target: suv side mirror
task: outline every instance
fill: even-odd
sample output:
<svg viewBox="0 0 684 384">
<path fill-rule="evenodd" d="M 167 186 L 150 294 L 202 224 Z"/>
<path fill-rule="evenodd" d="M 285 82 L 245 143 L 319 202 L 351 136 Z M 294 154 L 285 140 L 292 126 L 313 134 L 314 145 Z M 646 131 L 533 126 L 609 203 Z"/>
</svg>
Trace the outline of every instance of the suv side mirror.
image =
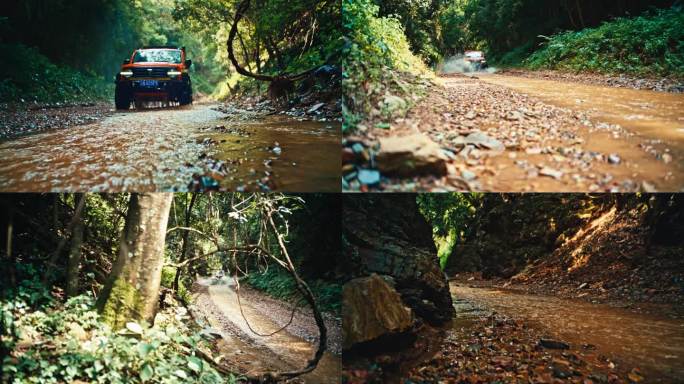
<svg viewBox="0 0 684 384">
<path fill-rule="evenodd" d="M 123 64 L 125 65 L 130 63 L 130 59 L 124 59 Z"/>
<path fill-rule="evenodd" d="M 185 63 L 185 67 L 189 69 L 190 68 L 192 64 L 192 60 L 186 60 Z"/>
</svg>

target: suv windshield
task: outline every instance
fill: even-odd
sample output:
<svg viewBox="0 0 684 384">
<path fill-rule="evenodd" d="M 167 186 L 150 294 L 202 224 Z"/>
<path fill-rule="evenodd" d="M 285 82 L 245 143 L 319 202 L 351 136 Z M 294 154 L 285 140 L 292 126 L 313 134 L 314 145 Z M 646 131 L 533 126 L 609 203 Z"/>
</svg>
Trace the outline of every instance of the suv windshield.
<svg viewBox="0 0 684 384">
<path fill-rule="evenodd" d="M 177 64 L 181 63 L 181 50 L 163 49 L 146 49 L 136 51 L 133 60 L 134 63 L 147 62 L 165 62 Z"/>
</svg>

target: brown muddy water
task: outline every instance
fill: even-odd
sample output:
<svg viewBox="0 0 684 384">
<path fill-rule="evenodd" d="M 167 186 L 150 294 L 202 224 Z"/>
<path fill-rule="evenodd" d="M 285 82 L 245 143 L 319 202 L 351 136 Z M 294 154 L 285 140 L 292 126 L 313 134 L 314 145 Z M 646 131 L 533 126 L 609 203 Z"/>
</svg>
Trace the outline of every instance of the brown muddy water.
<svg viewBox="0 0 684 384">
<path fill-rule="evenodd" d="M 457 315 L 454 328 L 467 328 L 472 318 L 492 310 L 516 319 L 522 320 L 554 337 L 570 343 L 573 347 L 590 344 L 597 346 L 597 351 L 619 364 L 639 368 L 649 382 L 675 382 L 684 376 L 684 320 L 662 316 L 639 314 L 620 308 L 547 296 L 530 295 L 489 288 L 473 288 L 452 284 L 451 292 L 456 304 Z"/>
<path fill-rule="evenodd" d="M 632 147 L 632 155 L 639 151 L 638 145 L 645 140 L 650 144 L 672 154 L 674 159 L 674 172 L 684 175 L 684 94 L 628 89 L 575 83 L 482 73 L 476 76 L 484 82 L 507 87 L 554 105 L 571 109 L 575 111 L 587 113 L 590 118 L 595 121 L 618 125 L 636 136 L 636 139 L 628 140 L 628 145 Z M 596 141 L 588 140 L 588 146 L 593 149 L 605 149 L 609 144 L 603 135 L 594 134 Z M 644 151 L 641 156 L 648 156 Z"/>
<path fill-rule="evenodd" d="M 253 180 L 268 176 L 277 190 L 305 192 L 338 192 L 340 188 L 341 168 L 339 154 L 341 150 L 341 128 L 340 123 L 308 121 L 300 121 L 287 116 L 277 115 L 263 117 L 258 121 L 232 122 L 224 121 L 229 131 L 223 133 L 207 132 L 206 136 L 218 143 L 213 150 L 214 157 L 229 164 L 241 164 L 237 167 L 231 167 L 231 171 L 221 182 L 222 187 L 232 190 Z M 276 152 L 276 144 L 280 151 Z"/>
<path fill-rule="evenodd" d="M 219 280 L 208 278 L 202 278 L 197 283 L 208 287 L 209 297 L 219 311 L 222 317 L 230 322 L 230 327 L 237 327 L 240 333 L 248 336 L 249 342 L 241 344 L 248 357 L 258 360 L 253 363 L 261 367 L 275 367 L 292 370 L 302 368 L 314 354 L 316 346 L 287 332 L 287 329 L 270 336 L 261 336 L 252 332 L 249 327 L 263 335 L 269 334 L 281 328 L 271 320 L 254 309 L 245 298 L 241 297 L 243 317 L 240 310 L 232 279 L 226 278 Z M 329 384 L 338 383 L 341 370 L 341 358 L 326 352 L 316 368 L 310 373 L 301 376 L 306 383 L 319 384 Z M 245 318 L 250 322 L 248 327 Z"/>
<path fill-rule="evenodd" d="M 257 189 L 256 185 L 268 169 L 263 163 L 269 155 L 268 148 L 279 142 L 282 151 L 279 156 L 271 152 L 269 185 L 277 190 L 294 192 L 339 190 L 340 124 L 300 121 L 287 117 L 273 117 L 237 122 L 226 120 L 226 115 L 213 109 L 213 104 L 196 104 L 188 107 L 158 108 L 120 112 L 97 123 L 21 137 L 0 143 L 0 191 L 42 192 L 53 191 L 183 191 L 188 189 L 194 175 L 207 173 L 207 159 L 214 158 L 226 160 L 224 167 L 229 176 L 219 182 L 224 189 Z M 206 144 L 207 128 L 219 125 L 229 127 L 238 123 L 242 129 L 250 133 L 248 139 L 238 142 L 230 137 L 216 137 L 217 145 Z"/>
</svg>

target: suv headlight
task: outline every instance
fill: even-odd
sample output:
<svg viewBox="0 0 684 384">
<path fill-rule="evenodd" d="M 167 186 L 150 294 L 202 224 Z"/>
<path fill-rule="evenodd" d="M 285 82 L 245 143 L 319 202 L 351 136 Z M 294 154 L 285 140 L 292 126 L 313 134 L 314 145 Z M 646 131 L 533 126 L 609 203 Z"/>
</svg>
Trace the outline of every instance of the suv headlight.
<svg viewBox="0 0 684 384">
<path fill-rule="evenodd" d="M 167 72 L 168 77 L 169 76 L 181 76 L 182 74 L 182 72 L 175 70 L 171 70 Z"/>
<path fill-rule="evenodd" d="M 133 76 L 133 72 L 131 71 L 122 71 L 121 70 L 120 75 L 125 77 L 129 77 Z"/>
</svg>

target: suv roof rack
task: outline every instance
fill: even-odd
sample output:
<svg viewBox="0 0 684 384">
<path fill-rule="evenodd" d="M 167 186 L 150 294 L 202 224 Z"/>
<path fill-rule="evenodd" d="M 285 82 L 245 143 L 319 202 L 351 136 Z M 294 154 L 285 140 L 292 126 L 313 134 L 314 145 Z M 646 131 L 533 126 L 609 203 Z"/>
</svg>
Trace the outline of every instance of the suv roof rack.
<svg viewBox="0 0 684 384">
<path fill-rule="evenodd" d="M 140 49 L 180 49 L 176 46 L 145 46 Z"/>
</svg>

